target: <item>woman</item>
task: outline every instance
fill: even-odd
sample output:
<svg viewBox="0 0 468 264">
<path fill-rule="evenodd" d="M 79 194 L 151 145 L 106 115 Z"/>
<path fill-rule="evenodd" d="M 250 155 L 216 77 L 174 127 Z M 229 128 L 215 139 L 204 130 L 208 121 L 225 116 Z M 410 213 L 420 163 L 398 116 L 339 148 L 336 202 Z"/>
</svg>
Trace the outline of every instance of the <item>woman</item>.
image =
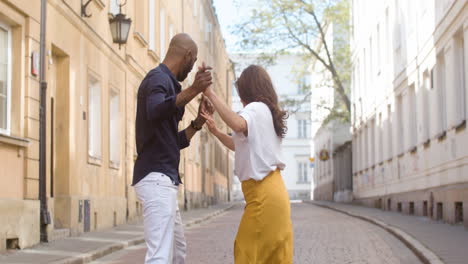
<svg viewBox="0 0 468 264">
<path fill-rule="evenodd" d="M 287 113 L 281 110 L 278 104 L 278 98 L 268 74 L 261 66 L 251 65 L 243 71 L 236 84 L 244 109 L 237 114 L 231 110 L 209 88 L 204 92 L 224 122 L 235 132 L 232 137 L 219 131 L 216 127 L 211 116 L 206 113 L 201 114 L 206 118 L 209 130 L 227 147 L 235 152 L 235 173 L 242 183 L 242 188 L 246 204 L 245 210 L 239 227 L 234 246 L 235 264 L 283 264 L 292 263 L 293 253 L 293 238 L 290 214 L 290 201 L 280 171 L 284 169 L 285 165 L 280 159 L 281 143 L 287 129 L 285 123 Z"/>
</svg>

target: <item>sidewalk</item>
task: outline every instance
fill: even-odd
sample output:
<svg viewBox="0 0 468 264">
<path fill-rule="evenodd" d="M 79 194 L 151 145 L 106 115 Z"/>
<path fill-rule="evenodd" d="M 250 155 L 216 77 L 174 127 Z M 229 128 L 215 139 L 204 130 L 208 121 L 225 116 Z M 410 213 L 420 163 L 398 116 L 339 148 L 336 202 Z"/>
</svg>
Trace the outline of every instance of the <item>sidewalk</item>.
<svg viewBox="0 0 468 264">
<path fill-rule="evenodd" d="M 142 221 L 137 223 L 121 225 L 111 229 L 100 231 L 86 233 L 76 237 L 71 237 L 47 243 L 40 244 L 32 248 L 5 253 L 0 255 L 0 264 L 24 264 L 28 263 L 41 264 L 84 264 L 113 252 L 144 242 Z M 181 210 L 181 215 L 185 228 L 203 222 L 224 212 L 233 207 L 236 203 L 228 203 L 201 209 L 195 209 L 185 212 Z"/>
<path fill-rule="evenodd" d="M 395 235 L 416 253 L 424 262 L 429 263 L 464 264 L 468 263 L 468 230 L 460 225 L 451 225 L 432 220 L 426 217 L 405 215 L 400 213 L 354 205 L 320 201 L 310 201 L 309 203 L 335 210 L 354 216 L 373 223 L 380 226 Z"/>
</svg>

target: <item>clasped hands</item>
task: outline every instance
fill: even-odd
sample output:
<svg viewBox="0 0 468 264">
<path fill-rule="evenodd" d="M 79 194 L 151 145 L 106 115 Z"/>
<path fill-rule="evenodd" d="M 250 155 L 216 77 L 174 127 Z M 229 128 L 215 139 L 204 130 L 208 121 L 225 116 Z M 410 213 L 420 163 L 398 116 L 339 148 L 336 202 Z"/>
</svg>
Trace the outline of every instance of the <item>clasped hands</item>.
<svg viewBox="0 0 468 264">
<path fill-rule="evenodd" d="M 195 76 L 195 79 L 192 85 L 198 92 L 203 93 L 201 100 L 199 105 L 197 119 L 196 117 L 195 121 L 198 126 L 203 126 L 206 121 L 208 128 L 212 133 L 213 126 L 216 130 L 212 116 L 215 110 L 213 105 L 205 95 L 212 92 L 211 86 L 212 84 L 212 78 L 210 70 L 213 68 L 204 64 L 206 63 L 202 63 L 202 65 L 198 67 L 198 70 Z"/>
</svg>

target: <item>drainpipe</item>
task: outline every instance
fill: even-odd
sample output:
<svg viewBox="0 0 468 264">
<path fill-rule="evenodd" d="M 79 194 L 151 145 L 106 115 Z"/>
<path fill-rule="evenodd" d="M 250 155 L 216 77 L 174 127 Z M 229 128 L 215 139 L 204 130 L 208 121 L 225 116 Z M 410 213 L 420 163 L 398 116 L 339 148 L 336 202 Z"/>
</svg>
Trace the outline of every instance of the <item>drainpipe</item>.
<svg viewBox="0 0 468 264">
<path fill-rule="evenodd" d="M 50 224 L 50 215 L 47 208 L 46 185 L 46 97 L 47 83 L 45 80 L 45 49 L 46 45 L 45 41 L 46 29 L 46 10 L 47 0 L 41 0 L 41 13 L 40 36 L 40 108 L 40 130 L 39 163 L 39 188 L 40 210 L 40 240 L 43 242 L 48 242 L 47 231 L 47 225 Z"/>
</svg>

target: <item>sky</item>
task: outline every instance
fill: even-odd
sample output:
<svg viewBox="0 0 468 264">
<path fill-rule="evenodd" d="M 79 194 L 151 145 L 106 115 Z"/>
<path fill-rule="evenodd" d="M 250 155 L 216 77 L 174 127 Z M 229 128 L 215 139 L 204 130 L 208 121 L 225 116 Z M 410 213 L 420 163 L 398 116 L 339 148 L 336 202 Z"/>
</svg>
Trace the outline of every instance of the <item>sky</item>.
<svg viewBox="0 0 468 264">
<path fill-rule="evenodd" d="M 223 36 L 225 40 L 228 51 L 230 53 L 234 52 L 239 50 L 236 44 L 238 39 L 235 35 L 231 33 L 233 26 L 238 23 L 244 19 L 245 20 L 250 13 L 250 11 L 258 2 L 258 0 L 213 0 L 214 5 L 216 9 L 218 20 L 220 24 Z"/>
</svg>

